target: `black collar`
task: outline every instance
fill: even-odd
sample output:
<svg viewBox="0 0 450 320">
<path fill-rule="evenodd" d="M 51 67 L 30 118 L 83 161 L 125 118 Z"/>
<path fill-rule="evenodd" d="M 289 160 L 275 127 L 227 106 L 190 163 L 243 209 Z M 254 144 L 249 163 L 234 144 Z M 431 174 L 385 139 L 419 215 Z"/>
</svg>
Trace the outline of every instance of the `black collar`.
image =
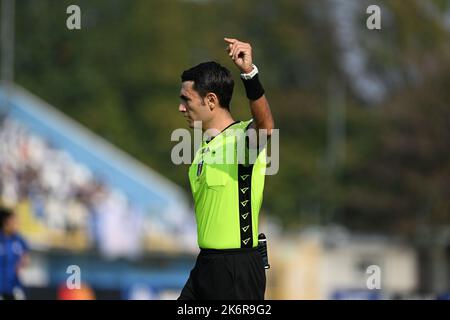
<svg viewBox="0 0 450 320">
<path fill-rule="evenodd" d="M 236 121 L 232 123 L 225 128 L 218 134 L 215 136 L 211 137 L 211 139 L 209 140 L 205 140 L 205 141 L 207 144 L 213 140 L 213 139 L 222 133 L 230 127 L 242 121 L 238 120 L 236 120 Z"/>
</svg>

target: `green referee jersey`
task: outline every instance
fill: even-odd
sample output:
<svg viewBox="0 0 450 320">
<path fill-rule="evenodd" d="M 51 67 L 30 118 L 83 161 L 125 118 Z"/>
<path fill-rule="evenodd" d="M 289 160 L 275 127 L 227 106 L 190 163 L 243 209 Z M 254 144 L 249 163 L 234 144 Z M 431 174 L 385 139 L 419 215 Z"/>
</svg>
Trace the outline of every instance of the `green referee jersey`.
<svg viewBox="0 0 450 320">
<path fill-rule="evenodd" d="M 248 144 L 246 140 L 246 131 L 252 120 L 247 121 L 237 121 L 228 127 L 208 142 L 203 141 L 195 156 L 192 164 L 189 169 L 189 178 L 194 201 L 199 247 L 206 249 L 220 249 L 249 248 L 258 246 L 258 219 L 263 197 L 266 165 L 266 148 L 254 152 L 253 161 L 249 161 Z M 248 157 L 242 157 L 242 153 Z"/>
</svg>

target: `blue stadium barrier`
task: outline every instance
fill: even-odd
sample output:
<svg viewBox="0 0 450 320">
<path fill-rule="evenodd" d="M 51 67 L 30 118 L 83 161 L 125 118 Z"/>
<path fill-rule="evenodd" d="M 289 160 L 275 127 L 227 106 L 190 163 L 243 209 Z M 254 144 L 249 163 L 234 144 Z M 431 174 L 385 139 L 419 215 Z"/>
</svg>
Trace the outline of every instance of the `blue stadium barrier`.
<svg viewBox="0 0 450 320">
<path fill-rule="evenodd" d="M 158 214 L 163 214 L 167 212 L 180 212 L 187 213 L 190 209 L 183 190 L 178 186 L 156 172 L 143 165 L 108 142 L 90 131 L 45 102 L 18 86 L 13 86 L 7 92 L 4 87 L 0 87 L 0 113 L 8 114 L 8 116 L 24 124 L 34 133 L 48 140 L 56 147 L 66 151 L 77 161 L 87 166 L 109 185 L 123 191 L 131 201 L 147 212 Z"/>
</svg>

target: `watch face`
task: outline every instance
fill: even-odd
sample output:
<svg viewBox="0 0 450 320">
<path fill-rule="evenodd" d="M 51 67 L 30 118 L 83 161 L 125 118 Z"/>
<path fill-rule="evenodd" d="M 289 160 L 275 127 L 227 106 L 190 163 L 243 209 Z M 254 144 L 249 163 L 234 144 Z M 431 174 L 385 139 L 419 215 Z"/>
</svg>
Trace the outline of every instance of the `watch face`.
<svg viewBox="0 0 450 320">
<path fill-rule="evenodd" d="M 253 68 L 251 72 L 249 73 L 245 73 L 247 74 L 243 73 L 241 74 L 241 78 L 245 80 L 249 80 L 253 78 L 258 72 L 258 68 L 253 63 Z"/>
</svg>

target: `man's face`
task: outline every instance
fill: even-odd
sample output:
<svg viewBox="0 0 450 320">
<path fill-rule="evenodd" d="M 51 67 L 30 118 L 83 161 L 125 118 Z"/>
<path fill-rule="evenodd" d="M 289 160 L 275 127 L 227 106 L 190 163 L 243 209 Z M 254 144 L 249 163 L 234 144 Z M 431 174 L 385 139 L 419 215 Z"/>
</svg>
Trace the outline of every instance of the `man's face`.
<svg viewBox="0 0 450 320">
<path fill-rule="evenodd" d="M 194 122 L 197 121 L 206 122 L 210 120 L 212 116 L 212 112 L 204 100 L 193 88 L 194 81 L 186 81 L 182 83 L 180 94 L 180 101 L 179 110 L 187 120 L 188 124 L 190 128 L 194 128 Z"/>
<path fill-rule="evenodd" d="M 18 229 L 18 221 L 16 215 L 14 214 L 7 219 L 4 224 L 4 230 L 5 234 L 14 234 Z"/>
</svg>

